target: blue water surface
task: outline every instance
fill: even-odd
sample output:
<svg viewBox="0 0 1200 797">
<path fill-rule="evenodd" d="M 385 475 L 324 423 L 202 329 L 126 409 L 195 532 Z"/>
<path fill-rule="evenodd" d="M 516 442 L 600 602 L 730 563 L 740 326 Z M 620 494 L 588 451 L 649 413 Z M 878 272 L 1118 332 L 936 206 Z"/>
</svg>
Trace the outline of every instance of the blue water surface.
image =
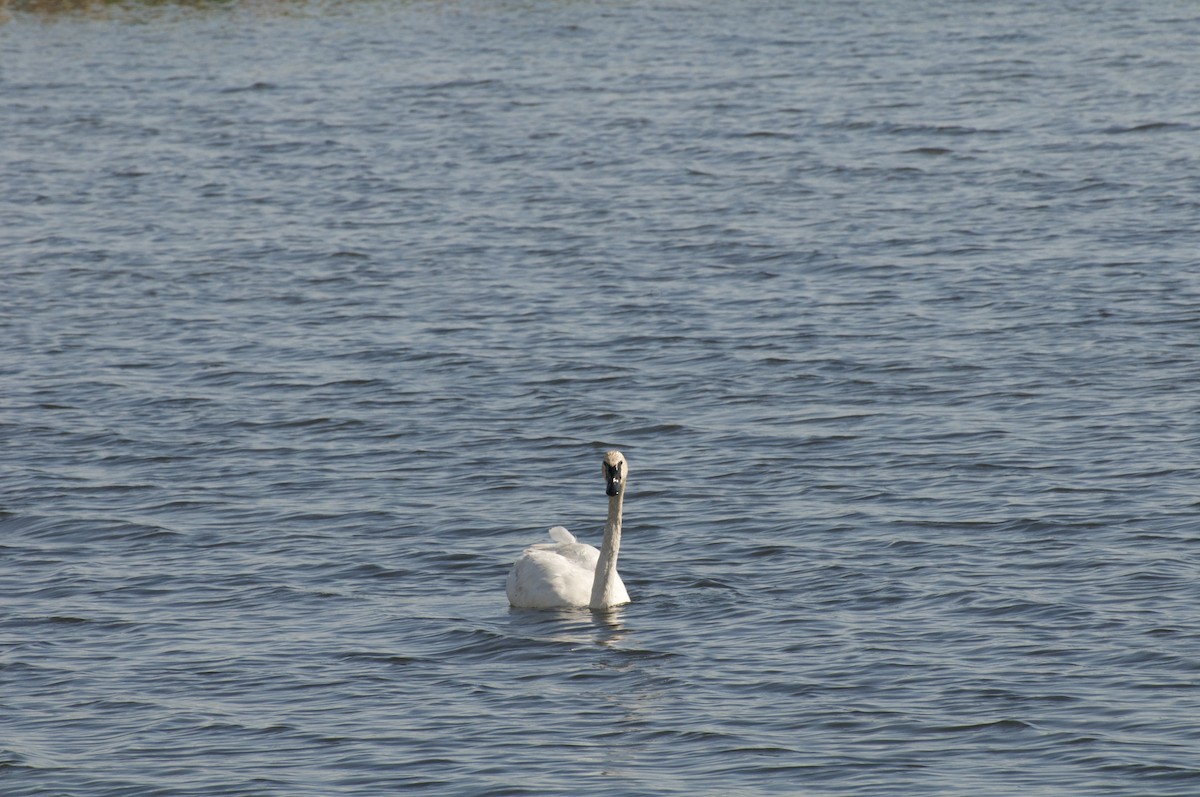
<svg viewBox="0 0 1200 797">
<path fill-rule="evenodd" d="M 76 5 L 29 1 L 6 8 L 0 48 L 0 792 L 17 795 L 923 795 L 1192 797 L 1200 792 L 1200 199 L 1200 22 L 1191 3 L 725 2 L 267 2 Z M 596 544 L 606 509 L 599 459 L 614 446 L 631 464 L 620 571 L 634 602 L 614 612 L 510 610 L 503 587 L 510 562 L 557 523 Z"/>
</svg>

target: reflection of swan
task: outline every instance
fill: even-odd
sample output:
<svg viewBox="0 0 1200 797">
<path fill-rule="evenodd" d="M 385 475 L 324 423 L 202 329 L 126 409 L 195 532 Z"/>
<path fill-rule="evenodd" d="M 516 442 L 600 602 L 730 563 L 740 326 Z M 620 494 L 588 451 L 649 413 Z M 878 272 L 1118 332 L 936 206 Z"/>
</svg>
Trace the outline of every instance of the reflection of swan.
<svg viewBox="0 0 1200 797">
<path fill-rule="evenodd" d="M 561 526 L 552 527 L 549 533 L 555 543 L 536 544 L 525 550 L 507 576 L 507 598 L 514 607 L 549 608 L 576 606 L 603 609 L 627 603 L 630 598 L 616 570 L 621 534 L 622 509 L 627 475 L 626 461 L 620 451 L 607 451 L 603 465 L 608 501 L 608 513 L 601 549 L 577 541 L 571 533 Z"/>
</svg>

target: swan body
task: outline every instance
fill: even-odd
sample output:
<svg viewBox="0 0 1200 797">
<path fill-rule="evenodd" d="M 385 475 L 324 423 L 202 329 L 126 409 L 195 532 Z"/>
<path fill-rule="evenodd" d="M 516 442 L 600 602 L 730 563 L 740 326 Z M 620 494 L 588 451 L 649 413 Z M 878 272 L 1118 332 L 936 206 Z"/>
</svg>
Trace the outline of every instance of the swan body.
<svg viewBox="0 0 1200 797">
<path fill-rule="evenodd" d="M 576 541 L 575 537 L 562 526 L 551 528 L 550 535 L 556 542 L 535 544 L 525 550 L 510 571 L 507 581 L 507 592 L 510 603 L 516 607 L 535 608 L 580 607 L 589 605 L 600 551 L 594 546 Z M 615 605 L 629 602 L 629 596 L 619 575 L 615 575 L 614 594 Z"/>
<path fill-rule="evenodd" d="M 544 609 L 567 607 L 589 607 L 593 609 L 604 609 L 630 602 L 628 593 L 616 569 L 621 533 L 621 520 L 627 471 L 624 458 L 617 450 L 606 453 L 604 464 L 609 510 L 601 548 L 578 542 L 574 536 L 562 526 L 551 527 L 549 534 L 554 542 L 535 544 L 525 550 L 515 563 L 509 573 L 506 586 L 509 603 L 515 607 Z"/>
</svg>

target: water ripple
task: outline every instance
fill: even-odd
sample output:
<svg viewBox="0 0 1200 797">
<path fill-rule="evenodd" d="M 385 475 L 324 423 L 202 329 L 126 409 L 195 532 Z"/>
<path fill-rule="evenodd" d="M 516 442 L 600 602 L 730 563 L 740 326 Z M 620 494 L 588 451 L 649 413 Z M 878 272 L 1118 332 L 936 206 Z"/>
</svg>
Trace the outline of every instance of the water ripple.
<svg viewBox="0 0 1200 797">
<path fill-rule="evenodd" d="M 1087 15 L 1003 2 L 983 12 L 902 2 L 863 14 L 750 0 L 716 6 L 329 2 L 278 5 L 15 3 L 0 24 L 4 231 L 0 547 L 0 698 L 10 733 L 0 744 L 5 795 L 442 794 L 1078 794 L 1180 797 L 1197 793 L 1197 444 L 1196 202 L 1189 178 L 1194 21 L 1103 2 Z M 621 571 L 635 602 L 609 613 L 509 609 L 503 579 L 515 555 L 559 522 L 596 544 L 604 521 L 597 459 L 618 445 L 632 463 Z"/>
</svg>

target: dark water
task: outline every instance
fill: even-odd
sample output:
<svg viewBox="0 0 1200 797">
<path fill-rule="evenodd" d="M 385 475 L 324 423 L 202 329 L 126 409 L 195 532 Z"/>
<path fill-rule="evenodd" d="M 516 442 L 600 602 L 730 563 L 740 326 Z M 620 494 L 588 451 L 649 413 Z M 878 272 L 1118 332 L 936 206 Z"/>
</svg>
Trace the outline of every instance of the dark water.
<svg viewBox="0 0 1200 797">
<path fill-rule="evenodd" d="M 13 10 L 0 30 L 0 644 L 0 791 L 5 795 L 1195 795 L 1200 793 L 1200 55 L 1194 3 L 479 2 L 440 2 Z M 594 544 L 604 517 L 600 452 L 614 445 L 631 461 L 621 572 L 635 602 L 615 613 L 510 611 L 503 590 L 508 564 L 559 522 Z"/>
</svg>

